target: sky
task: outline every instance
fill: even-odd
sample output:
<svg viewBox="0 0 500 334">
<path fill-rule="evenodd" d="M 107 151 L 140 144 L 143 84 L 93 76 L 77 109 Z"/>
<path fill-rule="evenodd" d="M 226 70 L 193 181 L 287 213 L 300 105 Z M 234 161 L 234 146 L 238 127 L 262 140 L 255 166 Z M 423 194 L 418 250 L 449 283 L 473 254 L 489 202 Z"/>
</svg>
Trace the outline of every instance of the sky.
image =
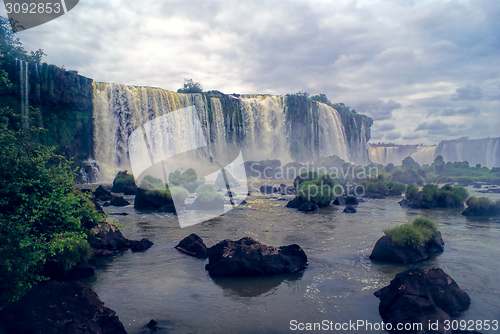
<svg viewBox="0 0 500 334">
<path fill-rule="evenodd" d="M 218 90 L 226 93 L 282 95 L 303 92 L 315 95 L 324 92 L 333 103 L 342 102 L 358 112 L 374 118 L 371 142 L 406 144 L 436 144 L 440 141 L 467 136 L 471 138 L 500 137 L 500 2 L 496 0 L 446 1 L 391 0 L 375 1 L 262 1 L 220 1 L 81 0 L 77 6 L 60 18 L 17 34 L 27 50 L 43 49 L 46 54 L 44 61 L 78 72 L 97 81 L 156 87 L 174 91 L 181 87 L 186 77 L 200 82 L 205 90 Z M 4 7 L 0 14 L 6 16 Z"/>
</svg>

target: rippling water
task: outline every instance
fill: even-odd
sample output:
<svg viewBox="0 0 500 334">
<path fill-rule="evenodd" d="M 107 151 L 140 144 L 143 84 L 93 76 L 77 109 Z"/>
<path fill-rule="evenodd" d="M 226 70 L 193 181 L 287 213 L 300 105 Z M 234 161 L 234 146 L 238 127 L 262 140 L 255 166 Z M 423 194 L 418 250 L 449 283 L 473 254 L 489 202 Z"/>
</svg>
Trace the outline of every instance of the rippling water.
<svg viewBox="0 0 500 334">
<path fill-rule="evenodd" d="M 147 238 L 155 243 L 150 249 L 141 253 L 125 252 L 113 258 L 104 259 L 100 262 L 95 276 L 86 281 L 97 293 L 107 306 L 115 311 L 129 333 L 137 333 L 151 319 L 155 319 L 164 333 L 290 333 L 290 321 L 307 322 L 320 322 L 325 319 L 337 322 L 364 320 L 372 323 L 381 322 L 378 310 L 379 300 L 372 294 L 378 289 L 389 284 L 396 274 L 412 266 L 434 268 L 439 267 L 449 274 L 472 299 L 471 307 L 459 319 L 487 320 L 500 319 L 500 281 L 499 276 L 500 218 L 471 219 L 461 216 L 462 209 L 425 210 L 403 209 L 398 205 L 399 197 L 360 203 L 357 214 L 346 214 L 342 212 L 343 207 L 330 207 L 315 213 L 304 213 L 284 207 L 291 196 L 272 196 L 252 193 L 246 204 L 221 216 L 201 224 L 181 229 L 174 215 L 136 212 L 132 206 L 121 208 L 108 208 L 108 212 L 128 212 L 129 216 L 111 216 L 107 219 L 119 221 L 124 236 L 133 239 Z M 208 260 L 195 259 L 179 252 L 172 247 L 191 233 L 197 233 L 209 247 L 226 238 L 237 239 L 248 236 L 268 245 L 278 246 L 296 243 L 303 248 L 309 258 L 309 267 L 299 274 L 249 278 L 211 278 L 204 267 Z M 444 252 L 428 261 L 412 265 L 397 265 L 373 262 L 368 257 L 375 243 L 383 234 L 384 228 L 413 220 L 417 215 L 424 215 L 437 220 L 446 244 Z M 498 194 L 489 197 L 499 198 Z"/>
</svg>

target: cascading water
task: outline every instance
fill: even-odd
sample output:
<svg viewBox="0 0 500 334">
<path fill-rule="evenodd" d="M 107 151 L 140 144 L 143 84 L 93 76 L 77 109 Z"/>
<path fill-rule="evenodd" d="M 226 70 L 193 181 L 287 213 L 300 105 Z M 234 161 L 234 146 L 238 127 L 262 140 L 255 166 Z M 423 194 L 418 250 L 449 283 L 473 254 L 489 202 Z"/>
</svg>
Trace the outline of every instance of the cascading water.
<svg viewBox="0 0 500 334">
<path fill-rule="evenodd" d="M 248 96 L 241 98 L 241 106 L 243 117 L 244 141 L 243 150 L 247 159 L 252 160 L 258 160 L 264 158 L 278 159 L 285 163 L 291 161 L 286 121 L 284 96 Z"/>
<path fill-rule="evenodd" d="M 29 63 L 19 59 L 16 59 L 16 66 L 19 62 L 20 93 L 21 107 L 21 113 L 23 117 L 23 127 L 28 129 L 29 125 L 29 113 L 28 109 L 29 105 L 29 83 L 28 79 L 29 67 Z"/>
<path fill-rule="evenodd" d="M 433 163 L 436 157 L 436 150 L 437 146 L 418 146 L 417 148 L 417 152 L 411 154 L 411 157 L 417 162 L 421 165 L 428 164 L 430 164 L 429 165 Z"/>
<path fill-rule="evenodd" d="M 336 110 L 322 103 L 309 102 L 308 109 L 293 109 L 293 116 L 285 96 L 253 95 L 214 97 L 207 97 L 201 94 L 180 94 L 156 88 L 127 86 L 118 84 L 93 83 L 94 153 L 103 180 L 111 180 L 118 170 L 130 170 L 128 139 L 135 130 L 142 127 L 143 134 L 148 138 L 151 151 L 171 156 L 183 152 L 184 147 L 201 147 L 205 139 L 212 144 L 230 142 L 240 147 L 245 160 L 279 159 L 283 164 L 302 157 L 313 158 L 334 155 L 351 162 L 351 156 L 362 157 L 364 152 L 351 153 L 341 118 Z M 202 130 L 195 129 L 195 122 L 191 119 L 176 115 L 175 111 L 193 107 Z M 224 155 L 219 145 L 212 145 L 209 153 L 210 157 Z M 159 120 L 167 118 L 161 116 L 172 113 L 170 124 L 164 124 Z M 146 129 L 145 123 L 154 124 Z M 305 119 L 299 118 L 305 115 Z"/>
<path fill-rule="evenodd" d="M 336 155 L 345 160 L 349 161 L 348 148 L 347 142 L 343 126 L 341 121 L 340 116 L 336 110 L 324 104 L 320 103 L 319 106 L 319 125 L 320 129 L 319 140 L 319 153 L 320 157 Z"/>
</svg>

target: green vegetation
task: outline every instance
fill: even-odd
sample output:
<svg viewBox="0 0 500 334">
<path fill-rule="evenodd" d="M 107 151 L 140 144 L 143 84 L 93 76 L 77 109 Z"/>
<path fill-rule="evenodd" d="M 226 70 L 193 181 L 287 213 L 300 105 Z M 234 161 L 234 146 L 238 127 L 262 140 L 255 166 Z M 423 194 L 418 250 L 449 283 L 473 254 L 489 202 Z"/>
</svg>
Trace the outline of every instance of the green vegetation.
<svg viewBox="0 0 500 334">
<path fill-rule="evenodd" d="M 406 194 L 406 198 L 409 200 L 417 203 L 421 206 L 427 208 L 436 206 L 439 207 L 456 207 L 463 206 L 463 203 L 469 195 L 468 191 L 463 186 L 453 186 L 449 184 L 446 184 L 439 188 L 437 185 L 431 184 L 426 184 L 423 186 L 421 191 L 419 191 L 417 186 L 412 184 L 407 187 Z"/>
<path fill-rule="evenodd" d="M 189 192 L 185 189 L 182 187 L 174 186 L 170 186 L 169 189 L 172 197 L 175 201 L 179 201 L 183 203 L 188 196 L 189 196 Z"/>
<path fill-rule="evenodd" d="M 411 224 L 404 224 L 384 230 L 385 235 L 391 239 L 397 245 L 410 248 L 415 250 L 425 245 L 430 240 L 438 235 L 438 228 L 436 223 L 432 219 L 420 216 L 414 220 Z"/>
<path fill-rule="evenodd" d="M 405 197 L 410 200 L 416 199 L 418 195 L 419 191 L 419 187 L 414 184 L 410 184 L 407 188 L 405 193 Z"/>
<path fill-rule="evenodd" d="M 199 82 L 194 82 L 193 79 L 189 78 L 185 78 L 184 81 L 183 87 L 178 89 L 176 93 L 201 93 L 203 92 L 203 88 Z"/>
<path fill-rule="evenodd" d="M 213 201 L 218 200 L 222 201 L 223 200 L 223 196 L 221 194 L 217 193 L 216 189 L 213 185 L 209 184 L 203 184 L 199 186 L 198 186 L 196 190 L 196 194 L 197 198 L 200 203 L 209 203 Z"/>
<path fill-rule="evenodd" d="M 0 307 L 19 298 L 32 287 L 47 278 L 42 276 L 44 263 L 54 260 L 61 268 L 70 268 L 78 262 L 87 259 L 89 252 L 86 227 L 95 224 L 103 217 L 98 214 L 88 196 L 77 191 L 73 185 L 74 171 L 70 169 L 69 164 L 64 158 L 53 153 L 53 149 L 45 147 L 33 141 L 31 131 L 15 131 L 8 128 L 6 118 L 0 117 L 0 154 L 2 161 L 0 168 L 0 252 L 1 256 L 0 261 Z"/>
<path fill-rule="evenodd" d="M 185 172 L 181 173 L 178 169 L 174 172 L 169 174 L 169 184 L 183 187 L 191 193 L 194 193 L 199 186 L 205 183 L 204 178 L 198 179 L 196 172 L 193 168 L 189 168 Z"/>
<path fill-rule="evenodd" d="M 127 188 L 128 189 L 135 189 L 136 185 L 134 176 L 130 174 L 129 175 L 127 171 L 119 171 L 113 181 L 113 183 L 111 191 L 114 192 L 125 192 Z"/>
<path fill-rule="evenodd" d="M 462 186 L 473 185 L 477 182 L 487 182 L 485 183 L 500 185 L 500 168 L 492 168 L 491 170 L 478 164 L 472 168 L 467 161 L 458 162 L 444 162 L 443 156 L 437 156 L 431 165 L 423 165 L 421 166 L 410 157 L 404 159 L 401 166 L 394 166 L 391 162 L 385 166 L 378 165 L 379 171 L 384 175 L 387 180 L 401 182 L 407 184 L 413 183 L 422 186 L 426 183 L 457 183 Z"/>
<path fill-rule="evenodd" d="M 473 215 L 478 216 L 493 216 L 500 215 L 500 200 L 494 201 L 487 197 L 470 197 L 467 201 L 467 207 L 466 211 L 472 211 Z"/>
<path fill-rule="evenodd" d="M 325 207 L 329 205 L 334 199 L 335 201 L 336 195 L 342 194 L 343 190 L 342 186 L 330 177 L 328 175 L 324 175 L 319 178 L 307 181 L 301 182 L 297 189 L 297 196 L 302 199 L 310 201 L 315 204 L 319 207 Z"/>
</svg>

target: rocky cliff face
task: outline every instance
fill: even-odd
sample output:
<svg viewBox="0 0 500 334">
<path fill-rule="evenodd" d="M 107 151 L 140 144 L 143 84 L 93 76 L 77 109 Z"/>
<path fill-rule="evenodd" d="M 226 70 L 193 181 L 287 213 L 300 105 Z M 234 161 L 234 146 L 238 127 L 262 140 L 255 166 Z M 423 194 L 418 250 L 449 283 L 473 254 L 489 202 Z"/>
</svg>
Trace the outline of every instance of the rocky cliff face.
<svg viewBox="0 0 500 334">
<path fill-rule="evenodd" d="M 45 144 L 57 147 L 57 152 L 67 157 L 82 161 L 88 159 L 92 154 L 92 79 L 78 75 L 76 71 L 67 71 L 54 65 L 31 63 L 19 60 L 14 61 L 3 64 L 3 69 L 8 73 L 8 77 L 12 85 L 0 93 L 0 101 L 1 107 L 9 106 L 14 112 L 28 117 L 21 126 L 33 126 L 46 128 L 46 132 L 40 134 L 40 141 Z"/>
</svg>

